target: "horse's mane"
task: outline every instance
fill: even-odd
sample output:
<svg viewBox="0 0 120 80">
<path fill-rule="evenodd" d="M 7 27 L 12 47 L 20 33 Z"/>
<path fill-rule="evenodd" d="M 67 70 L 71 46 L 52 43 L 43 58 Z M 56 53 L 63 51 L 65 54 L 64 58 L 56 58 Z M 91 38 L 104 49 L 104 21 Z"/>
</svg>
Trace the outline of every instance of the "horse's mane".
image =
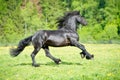
<svg viewBox="0 0 120 80">
<path fill-rule="evenodd" d="M 66 20 L 68 20 L 68 18 L 75 15 L 79 15 L 80 14 L 79 11 L 72 11 L 64 13 L 64 16 L 58 18 L 57 20 L 58 26 L 57 24 L 58 29 L 59 29 L 65 26 Z"/>
</svg>

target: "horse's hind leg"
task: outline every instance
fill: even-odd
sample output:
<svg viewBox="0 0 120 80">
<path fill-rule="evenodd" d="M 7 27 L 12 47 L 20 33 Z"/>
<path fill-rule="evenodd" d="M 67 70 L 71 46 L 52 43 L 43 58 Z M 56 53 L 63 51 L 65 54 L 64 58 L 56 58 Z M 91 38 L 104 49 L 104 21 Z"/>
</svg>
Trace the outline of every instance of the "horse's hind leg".
<svg viewBox="0 0 120 80">
<path fill-rule="evenodd" d="M 46 56 L 53 60 L 56 64 L 58 64 L 62 61 L 61 60 L 54 57 L 50 54 L 48 46 L 47 46 L 43 48 L 45 52 Z"/>
<path fill-rule="evenodd" d="M 36 55 L 40 49 L 40 47 L 35 48 L 34 46 L 34 50 L 31 55 L 32 61 L 32 66 L 37 67 L 40 65 L 36 63 L 35 58 Z"/>
</svg>

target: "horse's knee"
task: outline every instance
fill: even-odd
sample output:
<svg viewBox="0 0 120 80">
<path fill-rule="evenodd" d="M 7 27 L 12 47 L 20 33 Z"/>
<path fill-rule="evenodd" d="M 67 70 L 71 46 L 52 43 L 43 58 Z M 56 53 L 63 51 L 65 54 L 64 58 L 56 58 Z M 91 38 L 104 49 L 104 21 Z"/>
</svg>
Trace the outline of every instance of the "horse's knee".
<svg viewBox="0 0 120 80">
<path fill-rule="evenodd" d="M 46 52 L 46 57 L 50 57 L 51 56 L 47 53 Z"/>
<path fill-rule="evenodd" d="M 80 47 L 83 49 L 85 49 L 85 46 L 81 44 L 80 43 Z"/>
<path fill-rule="evenodd" d="M 31 57 L 32 58 L 36 57 L 35 56 L 32 52 Z"/>
</svg>

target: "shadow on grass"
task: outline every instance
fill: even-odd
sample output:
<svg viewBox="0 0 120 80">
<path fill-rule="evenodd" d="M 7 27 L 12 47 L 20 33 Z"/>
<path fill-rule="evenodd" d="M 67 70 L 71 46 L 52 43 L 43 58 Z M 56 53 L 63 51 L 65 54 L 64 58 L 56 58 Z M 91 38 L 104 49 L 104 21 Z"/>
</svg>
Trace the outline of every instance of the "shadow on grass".
<svg viewBox="0 0 120 80">
<path fill-rule="evenodd" d="M 68 62 L 63 61 L 61 64 L 64 65 L 83 65 L 80 63 Z"/>
<path fill-rule="evenodd" d="M 63 65 L 83 65 L 81 63 L 77 63 L 71 62 L 62 61 L 60 64 L 56 64 L 53 62 L 41 63 L 38 64 L 42 65 L 52 66 Z M 17 66 L 21 66 L 19 65 L 23 66 L 28 65 L 32 66 L 32 63 L 21 63 L 19 64 L 14 65 Z"/>
</svg>

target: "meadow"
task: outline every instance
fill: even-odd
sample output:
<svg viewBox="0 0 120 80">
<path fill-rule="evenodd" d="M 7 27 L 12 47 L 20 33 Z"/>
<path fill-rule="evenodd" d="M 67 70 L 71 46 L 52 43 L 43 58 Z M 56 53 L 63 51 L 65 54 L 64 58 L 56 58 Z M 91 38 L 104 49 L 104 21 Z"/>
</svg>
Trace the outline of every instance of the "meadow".
<svg viewBox="0 0 120 80">
<path fill-rule="evenodd" d="M 81 57 L 79 53 L 82 51 L 74 47 L 64 47 L 56 48 L 50 47 L 50 51 L 52 54 L 54 56 L 61 59 L 63 61 L 58 65 L 56 65 L 53 61 L 46 57 L 43 50 L 41 49 L 37 55 L 36 58 L 36 60 L 40 65 L 41 63 L 40 67 L 35 67 L 31 66 L 31 59 L 30 55 L 33 50 L 33 47 L 31 46 L 27 47 L 20 55 L 14 58 L 9 55 L 9 48 L 11 47 L 0 47 L 0 80 L 120 80 L 120 45 L 118 44 L 85 44 L 87 50 L 92 54 L 94 54 L 94 60 L 91 60 L 81 59 Z"/>
</svg>

